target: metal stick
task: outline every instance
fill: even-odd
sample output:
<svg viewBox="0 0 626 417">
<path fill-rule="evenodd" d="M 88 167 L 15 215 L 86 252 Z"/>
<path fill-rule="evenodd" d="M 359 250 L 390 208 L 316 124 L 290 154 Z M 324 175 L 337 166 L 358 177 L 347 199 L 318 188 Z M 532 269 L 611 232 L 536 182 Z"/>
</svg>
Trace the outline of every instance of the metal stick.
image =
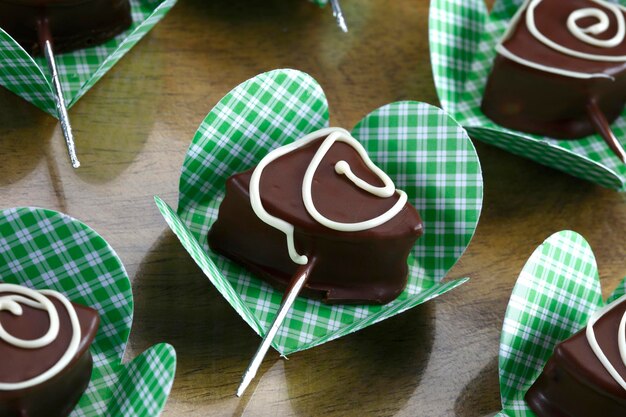
<svg viewBox="0 0 626 417">
<path fill-rule="evenodd" d="M 626 163 L 626 152 L 617 138 L 611 129 L 608 121 L 595 99 L 590 101 L 587 107 L 589 119 L 596 128 L 598 132 L 602 137 L 616 156 L 624 163 Z"/>
<path fill-rule="evenodd" d="M 50 70 L 52 74 L 52 79 L 55 92 L 55 102 L 60 121 L 63 134 L 65 138 L 70 159 L 73 168 L 77 168 L 81 166 L 76 154 L 74 139 L 65 101 L 58 74 L 57 67 L 52 47 L 50 40 L 46 40 L 44 46 L 45 56 Z"/>
<path fill-rule="evenodd" d="M 342 10 L 340 5 L 339 0 L 330 0 L 333 12 L 333 16 L 337 19 L 337 23 L 343 32 L 347 33 L 348 32 L 348 28 L 344 18 Z"/>
<path fill-rule="evenodd" d="M 315 259 L 311 259 L 308 264 L 301 266 L 296 272 L 285 294 L 277 315 L 264 338 L 243 375 L 239 386 L 236 393 L 237 397 L 241 397 L 255 376 L 271 344 L 279 329 L 307 280 L 312 268 L 315 263 Z"/>
<path fill-rule="evenodd" d="M 52 78 L 54 89 L 54 94 L 55 102 L 63 134 L 65 138 L 71 163 L 74 169 L 80 167 L 80 163 L 76 155 L 75 145 L 64 96 L 59 77 L 52 44 L 52 35 L 50 31 L 48 20 L 44 17 L 37 21 L 37 27 L 40 47 L 43 49 Z"/>
</svg>

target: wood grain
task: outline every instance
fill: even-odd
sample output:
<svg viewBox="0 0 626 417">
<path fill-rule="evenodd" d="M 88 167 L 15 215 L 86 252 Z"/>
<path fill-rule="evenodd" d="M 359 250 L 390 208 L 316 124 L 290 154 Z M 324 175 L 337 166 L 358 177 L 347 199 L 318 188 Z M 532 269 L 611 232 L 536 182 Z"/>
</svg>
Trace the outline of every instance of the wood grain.
<svg viewBox="0 0 626 417">
<path fill-rule="evenodd" d="M 74 172 L 68 164 L 60 129 L 55 120 L 5 90 L 0 90 L 0 200 L 2 208 L 29 205 L 57 209 L 82 220 L 103 235 L 119 253 L 133 282 L 136 303 L 134 323 L 127 358 L 131 358 L 155 342 L 173 343 L 180 357 L 175 385 L 163 416 L 223 416 L 484 416 L 498 411 L 497 354 L 502 317 L 515 279 L 533 249 L 555 230 L 572 229 L 584 234 L 595 250 L 606 295 L 626 273 L 626 197 L 477 142 L 485 179 L 484 211 L 477 233 L 464 258 L 451 270 L 449 277 L 471 276 L 470 283 L 426 305 L 352 335 L 283 360 L 274 351 L 269 354 L 248 394 L 240 400 L 233 396 L 241 374 L 260 340 L 213 288 L 166 226 L 151 198 L 158 194 L 175 207 L 179 173 L 187 146 L 203 117 L 226 92 L 245 79 L 267 70 L 284 67 L 300 68 L 315 77 L 327 91 L 333 125 L 350 127 L 372 109 L 395 100 L 412 99 L 437 104 L 430 68 L 427 38 L 428 1 L 420 0 L 343 0 L 351 31 L 346 36 L 338 31 L 329 11 L 300 0 L 181 0 L 171 13 L 70 111 L 83 167 Z"/>
</svg>

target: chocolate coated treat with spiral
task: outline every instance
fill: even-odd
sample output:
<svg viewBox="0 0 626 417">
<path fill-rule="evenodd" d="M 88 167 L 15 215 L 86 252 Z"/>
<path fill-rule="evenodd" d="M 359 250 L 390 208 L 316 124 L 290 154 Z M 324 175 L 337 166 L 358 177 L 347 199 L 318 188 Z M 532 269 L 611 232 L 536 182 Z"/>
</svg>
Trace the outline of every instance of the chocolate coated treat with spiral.
<svg viewBox="0 0 626 417">
<path fill-rule="evenodd" d="M 308 277 L 302 293 L 330 303 L 355 303 L 384 304 L 398 297 L 407 284 L 408 271 L 407 258 L 417 238 L 423 234 L 423 223 L 417 211 L 408 201 L 406 193 L 397 189 L 389 177 L 371 161 L 361 144 L 342 128 L 327 128 L 310 134 L 292 143 L 270 152 L 254 169 L 234 175 L 227 180 L 225 198 L 220 207 L 218 218 L 210 230 L 208 240 L 211 248 L 242 264 L 270 283 L 281 288 L 289 287 L 298 270 L 306 269 Z"/>
<path fill-rule="evenodd" d="M 99 323 L 98 313 L 93 309 L 71 303 L 66 297 L 56 291 L 46 290 L 38 291 L 21 286 L 0 282 L 0 417 L 65 417 L 69 415 L 89 384 L 92 370 L 92 358 L 89 348 L 96 334 Z"/>
<path fill-rule="evenodd" d="M 620 140 L 612 133 L 610 125 L 622 112 L 626 99 L 626 8 L 602 0 L 527 0 L 513 18 L 508 29 L 497 46 L 497 55 L 484 92 L 482 110 L 488 117 L 504 127 L 559 139 L 575 139 L 599 132 L 616 155 L 622 160 L 626 159 Z"/>
</svg>

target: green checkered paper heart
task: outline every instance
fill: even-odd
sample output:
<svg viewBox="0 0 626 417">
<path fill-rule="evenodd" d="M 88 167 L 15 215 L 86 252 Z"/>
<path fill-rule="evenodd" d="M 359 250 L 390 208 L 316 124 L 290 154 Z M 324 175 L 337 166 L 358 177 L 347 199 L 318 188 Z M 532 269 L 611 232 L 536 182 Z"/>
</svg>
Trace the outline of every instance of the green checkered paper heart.
<svg viewBox="0 0 626 417">
<path fill-rule="evenodd" d="M 356 331 L 393 316 L 438 296 L 462 284 L 466 279 L 440 282 L 463 253 L 474 233 L 482 206 L 482 176 L 479 162 L 473 146 L 465 131 L 440 109 L 418 102 L 398 102 L 381 107 L 363 118 L 352 131 L 353 136 L 363 144 L 374 163 L 387 173 L 399 188 L 407 192 L 410 202 L 420 211 L 426 232 L 416 243 L 409 258 L 409 278 L 406 290 L 395 301 L 383 306 L 326 305 L 316 300 L 299 297 L 273 342 L 273 347 L 284 355 L 310 348 Z M 256 76 L 235 88 L 220 101 L 201 124 L 188 150 L 180 178 L 178 209 L 174 210 L 156 196 L 157 204 L 167 223 L 213 284 L 240 315 L 260 336 L 265 334 L 276 314 L 283 295 L 235 263 L 211 251 L 206 243 L 208 230 L 216 219 L 219 205 L 223 198 L 225 181 L 230 175 L 252 168 L 271 150 L 329 125 L 328 104 L 321 88 L 313 78 L 297 70 L 276 70 Z"/>
<path fill-rule="evenodd" d="M 496 54 L 496 46 L 523 0 L 496 0 L 490 15 L 483 0 L 432 0 L 430 13 L 429 28 L 431 59 L 435 84 L 442 107 L 464 126 L 472 137 L 580 178 L 617 190 L 626 191 L 626 166 L 611 151 L 599 135 L 595 134 L 578 140 L 558 140 L 515 131 L 498 125 L 485 116 L 480 109 L 484 88 Z M 610 126 L 618 138 L 626 138 L 626 117 L 624 113 Z M 620 4 L 626 4 L 626 0 L 620 0 Z"/>
<path fill-rule="evenodd" d="M 94 308 L 100 314 L 100 326 L 90 349 L 94 360 L 93 372 L 89 386 L 70 417 L 108 416 L 143 417 L 158 416 L 163 408 L 173 383 L 176 364 L 176 355 L 172 346 L 165 344 L 155 345 L 129 363 L 121 364 L 131 327 L 133 314 L 133 300 L 130 281 L 118 256 L 104 239 L 86 225 L 66 215 L 53 211 L 35 208 L 14 208 L 0 211 L 0 280 L 8 283 L 22 285 L 35 289 L 50 289 L 60 292 L 73 302 Z"/>
<path fill-rule="evenodd" d="M 583 237 L 573 231 L 562 231 L 551 236 L 532 254 L 522 271 L 513 290 L 505 316 L 500 343 L 499 368 L 501 399 L 503 408 L 498 417 L 536 417 L 524 400 L 527 391 L 539 376 L 556 345 L 585 327 L 592 313 L 604 305 L 596 261 L 590 246 Z M 626 280 L 624 280 L 609 298 L 607 304 L 626 294 Z"/>
<path fill-rule="evenodd" d="M 133 23 L 128 30 L 100 45 L 62 54 L 56 56 L 59 76 L 68 109 L 72 107 L 82 96 L 146 34 L 156 25 L 175 4 L 177 0 L 130 0 Z M 58 117 L 55 102 L 51 75 L 44 57 L 32 57 L 10 36 L 0 28 L 0 85 L 20 96 L 54 117 Z"/>
</svg>

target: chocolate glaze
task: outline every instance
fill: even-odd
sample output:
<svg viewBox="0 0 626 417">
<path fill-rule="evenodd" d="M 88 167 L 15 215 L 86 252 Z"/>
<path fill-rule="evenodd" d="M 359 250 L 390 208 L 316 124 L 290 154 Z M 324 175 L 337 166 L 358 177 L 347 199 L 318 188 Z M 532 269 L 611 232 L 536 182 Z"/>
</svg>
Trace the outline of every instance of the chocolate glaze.
<svg viewBox="0 0 626 417">
<path fill-rule="evenodd" d="M 34 55 L 42 53 L 38 31 L 41 22 L 45 21 L 53 38 L 55 52 L 59 53 L 66 52 L 99 44 L 104 42 L 127 29 L 132 23 L 130 11 L 130 5 L 128 0 L 0 0 L 0 26 L 28 51 Z"/>
<path fill-rule="evenodd" d="M 604 128 L 603 136 L 608 143 L 613 140 L 605 136 L 609 130 L 608 124 L 614 121 L 622 111 L 626 100 L 626 62 L 593 61 L 564 54 L 540 42 L 530 33 L 523 15 L 507 39 L 501 45 L 519 57 L 541 65 L 590 74 L 608 74 L 614 79 L 604 78 L 581 79 L 548 72 L 523 65 L 499 54 L 496 58 L 484 92 L 482 107 L 483 113 L 502 126 L 521 131 L 561 139 L 577 139 L 594 133 Z M 617 56 L 626 55 L 626 41 L 613 48 L 602 48 L 587 44 L 579 40 L 570 33 L 566 26 L 568 16 L 575 10 L 587 7 L 592 7 L 607 10 L 598 4 L 587 0 L 544 0 L 536 9 L 535 19 L 537 27 L 550 39 L 564 46 L 579 52 Z M 611 11 L 607 11 L 611 29 L 597 37 L 604 40 L 616 34 L 616 20 Z M 606 120 L 599 120 L 590 111 L 590 102 L 596 107 Z M 579 24 L 587 26 L 597 22 L 592 19 L 582 19 Z"/>
<path fill-rule="evenodd" d="M 532 410 L 540 417 L 584 417 L 593 416 L 616 417 L 626 415 L 626 391 L 611 376 L 596 356 L 586 338 L 585 329 L 556 346 L 553 356 L 549 360 L 540 376 L 527 393 L 525 399 Z M 619 323 L 626 309 L 626 302 L 622 302 L 598 320 L 594 326 L 597 340 L 604 353 L 622 377 L 626 379 L 626 369 L 620 357 L 617 339 Z"/>
<path fill-rule="evenodd" d="M 92 359 L 89 348 L 96 334 L 99 323 L 98 313 L 94 310 L 80 305 L 73 304 L 81 326 L 81 339 L 78 351 L 71 363 L 62 371 L 51 379 L 31 388 L 12 391 L 0 391 L 0 417 L 65 417 L 69 415 L 89 384 L 92 370 Z M 60 325 L 59 335 L 53 343 L 41 349 L 24 349 L 10 345 L 0 340 L 0 382 L 19 382 L 33 378 L 51 367 L 61 358 L 69 344 L 72 336 L 72 326 L 67 311 L 61 302 L 53 297 L 49 297 L 59 313 Z M 6 311 L 0 311 L 0 323 L 11 334 L 22 339 L 36 339 L 48 331 L 49 319 L 46 312 L 22 304 L 23 316 L 16 316 Z"/>
<path fill-rule="evenodd" d="M 373 229 L 357 232 L 343 232 L 330 229 L 320 224 L 309 215 L 302 200 L 302 183 L 305 171 L 324 138 L 320 138 L 288 154 L 278 158 L 264 169 L 260 183 L 260 194 L 264 207 L 269 213 L 294 225 L 296 250 L 317 261 L 306 283 L 304 294 L 331 303 L 360 303 L 383 304 L 395 299 L 406 286 L 408 271 L 406 260 L 415 241 L 423 232 L 423 224 L 417 211 L 408 202 L 394 218 Z M 257 217 L 250 204 L 249 185 L 253 169 L 230 177 L 226 184 L 226 196 L 220 207 L 218 218 L 209 233 L 208 241 L 211 248 L 242 264 L 268 282 L 280 288 L 287 287 L 298 267 L 289 257 L 285 234 L 266 224 Z M 398 196 L 379 198 L 360 189 L 334 170 L 334 164 L 340 160 L 347 161 L 356 175 L 373 185 L 382 186 L 380 179 L 369 170 L 355 150 L 344 143 L 338 142 L 333 145 L 320 164 L 313 179 L 312 192 L 314 203 L 321 214 L 335 221 L 352 223 L 369 219 L 385 212 L 397 202 Z"/>
</svg>

